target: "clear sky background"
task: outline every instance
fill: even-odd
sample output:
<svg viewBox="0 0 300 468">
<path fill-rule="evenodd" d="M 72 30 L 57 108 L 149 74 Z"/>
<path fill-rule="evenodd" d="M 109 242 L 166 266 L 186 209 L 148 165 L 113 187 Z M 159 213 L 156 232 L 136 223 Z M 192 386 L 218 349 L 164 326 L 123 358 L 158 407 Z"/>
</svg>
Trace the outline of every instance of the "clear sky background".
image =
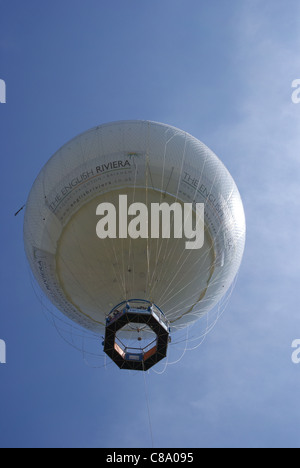
<svg viewBox="0 0 300 468">
<path fill-rule="evenodd" d="M 0 447 L 151 447 L 151 440 L 146 395 L 147 391 L 155 447 L 300 447 L 299 423 L 300 365 L 291 363 L 292 341 L 300 337 L 300 201 L 300 104 L 293 104 L 291 82 L 300 76 L 300 0 L 26 0 L 0 0 L 0 76 L 7 84 L 7 104 L 0 104 L 1 205 L 2 215 L 0 235 L 1 261 L 0 336 L 7 344 L 7 365 L 0 365 Z M 25 203 L 32 184 L 42 166 L 59 147 L 76 135 L 98 124 L 125 119 L 142 119 L 158 121 L 179 127 L 201 140 L 217 153 L 234 177 L 243 198 L 247 220 L 247 245 L 236 287 L 226 310 L 201 347 L 186 353 L 179 363 L 168 366 L 163 374 L 122 372 L 114 365 L 95 369 L 86 364 L 83 354 L 68 345 L 48 321 L 32 288 L 22 240 L 23 214 L 15 218 L 13 213 Z"/>
</svg>

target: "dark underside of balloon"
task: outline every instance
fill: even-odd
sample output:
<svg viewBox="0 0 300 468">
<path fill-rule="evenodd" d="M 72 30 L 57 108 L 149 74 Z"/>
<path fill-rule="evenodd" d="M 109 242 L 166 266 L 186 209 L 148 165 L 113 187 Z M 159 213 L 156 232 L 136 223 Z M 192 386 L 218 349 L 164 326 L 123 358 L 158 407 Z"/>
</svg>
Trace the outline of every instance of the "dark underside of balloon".
<svg viewBox="0 0 300 468">
<path fill-rule="evenodd" d="M 106 323 L 104 346 L 104 351 L 116 364 L 121 369 L 146 371 L 166 357 L 168 345 L 170 341 L 169 327 L 168 323 L 160 309 L 156 306 L 147 301 L 139 301 L 135 300 L 125 302 L 114 308 L 107 318 Z M 131 325 L 146 327 L 152 332 L 152 338 L 145 342 L 138 348 L 124 343 L 118 336 L 119 332 L 123 329 Z"/>
</svg>

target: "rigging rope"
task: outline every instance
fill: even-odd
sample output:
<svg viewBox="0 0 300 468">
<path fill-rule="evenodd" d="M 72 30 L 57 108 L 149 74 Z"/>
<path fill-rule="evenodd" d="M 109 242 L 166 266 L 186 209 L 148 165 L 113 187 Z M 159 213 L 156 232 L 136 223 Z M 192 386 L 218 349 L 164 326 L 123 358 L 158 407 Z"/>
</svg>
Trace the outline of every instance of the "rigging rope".
<svg viewBox="0 0 300 468">
<path fill-rule="evenodd" d="M 154 441 L 152 427 L 150 412 L 149 398 L 148 394 L 146 378 L 146 375 L 145 368 L 142 373 L 143 375 L 144 380 L 144 384 L 146 403 L 148 416 L 149 428 L 151 440 L 151 445 L 153 449 L 154 447 Z"/>
</svg>

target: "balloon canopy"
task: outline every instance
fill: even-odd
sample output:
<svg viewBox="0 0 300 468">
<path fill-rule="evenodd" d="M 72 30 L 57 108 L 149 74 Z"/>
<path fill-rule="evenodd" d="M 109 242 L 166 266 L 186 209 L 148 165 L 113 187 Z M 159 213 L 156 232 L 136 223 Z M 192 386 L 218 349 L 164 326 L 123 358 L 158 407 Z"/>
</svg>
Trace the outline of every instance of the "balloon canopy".
<svg viewBox="0 0 300 468">
<path fill-rule="evenodd" d="M 25 250 L 33 273 L 42 290 L 54 305 L 74 322 L 96 333 L 103 333 L 109 313 L 117 304 L 134 299 L 148 301 L 161 309 L 172 331 L 185 327 L 199 319 L 217 304 L 232 284 L 241 263 L 245 240 L 245 219 L 241 199 L 235 183 L 228 171 L 214 153 L 200 141 L 183 131 L 167 125 L 145 121 L 122 121 L 98 126 L 78 136 L 59 149 L 40 172 L 31 190 L 26 207 L 24 226 Z M 151 204 L 171 206 L 175 203 L 183 208 L 187 204 L 193 207 L 194 222 L 196 218 L 196 204 L 204 204 L 204 238 L 202 248 L 186 249 L 186 238 L 177 236 L 174 230 L 174 216 L 170 216 L 170 237 L 121 236 L 118 232 L 114 237 L 98 238 L 97 225 L 100 219 L 98 207 L 119 206 L 120 196 L 130 204 L 141 203 L 151 211 Z M 150 217 L 145 226 L 139 226 L 140 231 L 150 228 Z M 166 222 L 162 217 L 161 234 Z M 128 222 L 134 218 L 127 211 Z M 117 228 L 121 222 L 120 217 L 116 221 Z"/>
</svg>

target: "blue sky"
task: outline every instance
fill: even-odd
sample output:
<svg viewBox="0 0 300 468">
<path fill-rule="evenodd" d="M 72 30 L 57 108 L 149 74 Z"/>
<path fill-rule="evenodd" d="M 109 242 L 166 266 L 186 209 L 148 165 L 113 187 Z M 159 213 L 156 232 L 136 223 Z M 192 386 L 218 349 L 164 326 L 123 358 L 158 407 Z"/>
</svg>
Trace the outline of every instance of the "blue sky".
<svg viewBox="0 0 300 468">
<path fill-rule="evenodd" d="M 299 243 L 300 227 L 300 106 L 291 102 L 291 82 L 300 76 L 300 6 L 298 0 L 153 0 L 149 2 L 134 0 L 64 0 L 42 1 L 0 0 L 0 76 L 7 84 L 7 104 L 0 104 L 0 146 L 2 218 L 0 235 L 1 255 L 1 293 L 0 336 L 7 344 L 7 365 L 0 365 L 0 447 L 150 447 L 151 441 L 143 374 L 122 372 L 113 366 L 95 369 L 87 365 L 82 354 L 67 344 L 48 321 L 32 288 L 24 252 L 22 235 L 23 215 L 12 216 L 24 204 L 36 175 L 52 154 L 69 139 L 97 124 L 124 119 L 147 119 L 174 125 L 199 138 L 218 154 L 235 178 L 244 202 L 247 221 L 247 245 L 236 287 L 225 312 L 202 346 L 186 353 L 180 362 L 167 367 L 163 374 L 149 373 L 146 378 L 154 443 L 156 447 L 299 447 L 300 389 L 300 367 L 291 362 L 291 342 L 300 337 Z"/>
</svg>

